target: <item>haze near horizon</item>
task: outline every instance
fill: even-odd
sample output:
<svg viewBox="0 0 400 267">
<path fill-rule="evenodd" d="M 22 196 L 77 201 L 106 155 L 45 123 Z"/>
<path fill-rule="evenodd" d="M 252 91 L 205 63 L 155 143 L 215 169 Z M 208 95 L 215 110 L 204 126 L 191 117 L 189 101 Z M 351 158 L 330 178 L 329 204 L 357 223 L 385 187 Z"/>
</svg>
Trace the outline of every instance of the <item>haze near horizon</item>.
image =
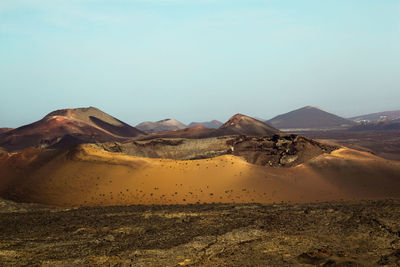
<svg viewBox="0 0 400 267">
<path fill-rule="evenodd" d="M 330 112 L 345 117 L 400 108 L 398 103 L 400 79 L 400 1 L 343 1 L 290 0 L 284 1 L 171 0 L 129 1 L 17 1 L 5 0 L 0 3 L 0 91 L 3 102 L 0 106 L 0 127 L 17 127 L 37 120 L 55 109 L 94 106 L 132 125 L 145 121 L 156 121 L 167 118 L 173 118 L 186 123 L 216 119 L 225 121 L 236 112 L 266 119 L 308 105 L 318 106 Z"/>
</svg>

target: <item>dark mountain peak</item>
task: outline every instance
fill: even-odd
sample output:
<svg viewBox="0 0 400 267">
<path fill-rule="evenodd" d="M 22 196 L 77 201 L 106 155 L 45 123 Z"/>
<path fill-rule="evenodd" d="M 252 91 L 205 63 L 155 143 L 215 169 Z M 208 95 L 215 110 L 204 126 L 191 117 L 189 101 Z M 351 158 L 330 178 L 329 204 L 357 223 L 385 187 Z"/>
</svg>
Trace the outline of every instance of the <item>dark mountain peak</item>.
<svg viewBox="0 0 400 267">
<path fill-rule="evenodd" d="M 318 110 L 322 111 L 322 109 L 318 107 L 307 105 L 309 106 L 306 106 L 302 108 L 299 109 L 302 110 L 300 109 L 306 110 Z"/>
<path fill-rule="evenodd" d="M 260 124 L 270 126 L 266 124 L 266 123 L 249 116 L 242 114 L 238 113 L 238 114 L 233 115 L 228 121 L 223 124 L 220 128 L 225 128 L 236 125 L 241 124 Z"/>
<path fill-rule="evenodd" d="M 166 119 L 165 119 L 157 121 L 157 123 L 161 123 L 170 121 L 174 121 L 172 120 L 174 119 L 168 118 Z"/>
<path fill-rule="evenodd" d="M 93 113 L 100 113 L 107 114 L 95 107 L 89 106 L 91 107 L 73 108 L 61 109 L 53 111 L 46 115 L 45 117 L 59 116 L 74 117 L 75 114 L 88 113 L 88 112 Z"/>
<path fill-rule="evenodd" d="M 233 125 L 239 123 L 244 120 L 252 120 L 256 121 L 256 119 L 250 117 L 242 114 L 238 113 L 229 118 L 228 121 L 223 124 L 220 128 L 225 128 Z"/>
<path fill-rule="evenodd" d="M 347 126 L 354 125 L 354 122 L 325 111 L 320 108 L 311 106 L 307 106 L 299 109 L 294 110 L 284 114 L 279 115 L 268 121 L 271 125 L 279 129 L 291 130 L 296 129 L 300 129 L 304 130 L 309 129 L 321 129 L 338 128 Z"/>
<path fill-rule="evenodd" d="M 315 112 L 330 113 L 326 111 L 319 107 L 313 106 L 309 106 L 311 105 L 300 108 L 296 110 L 290 111 L 293 112 Z"/>
<path fill-rule="evenodd" d="M 225 134 L 235 134 L 256 135 L 269 135 L 274 134 L 280 131 L 271 126 L 263 122 L 251 117 L 238 113 L 231 117 L 227 122 L 222 125 L 219 129 L 224 131 Z"/>
</svg>

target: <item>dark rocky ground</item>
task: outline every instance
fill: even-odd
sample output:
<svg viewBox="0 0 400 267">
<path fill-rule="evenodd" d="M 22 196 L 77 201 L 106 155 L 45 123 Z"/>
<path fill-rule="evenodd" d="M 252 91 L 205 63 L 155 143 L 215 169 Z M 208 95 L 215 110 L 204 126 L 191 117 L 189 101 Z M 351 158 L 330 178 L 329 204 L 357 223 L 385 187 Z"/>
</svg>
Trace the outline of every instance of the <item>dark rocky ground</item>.
<svg viewBox="0 0 400 267">
<path fill-rule="evenodd" d="M 100 207 L 71 209 L 60 209 L 48 208 L 36 205 L 21 204 L 0 200 L 0 266 L 37 266 L 194 266 L 400 266 L 400 201 L 392 200 L 289 205 L 227 204 L 159 206 Z"/>
<path fill-rule="evenodd" d="M 298 165 L 324 153 L 329 153 L 339 148 L 338 146 L 321 143 L 305 137 L 293 134 L 276 134 L 269 136 L 248 136 L 242 135 L 195 139 L 174 138 L 166 139 L 161 138 L 142 141 L 133 141 L 122 143 L 103 143 L 93 145 L 111 152 L 117 152 L 140 157 L 161 158 L 166 158 L 178 160 L 189 160 L 210 158 L 228 154 L 243 157 L 247 162 L 258 165 L 275 167 L 282 166 L 288 167 Z M 76 153 L 80 150 L 76 148 Z"/>
</svg>

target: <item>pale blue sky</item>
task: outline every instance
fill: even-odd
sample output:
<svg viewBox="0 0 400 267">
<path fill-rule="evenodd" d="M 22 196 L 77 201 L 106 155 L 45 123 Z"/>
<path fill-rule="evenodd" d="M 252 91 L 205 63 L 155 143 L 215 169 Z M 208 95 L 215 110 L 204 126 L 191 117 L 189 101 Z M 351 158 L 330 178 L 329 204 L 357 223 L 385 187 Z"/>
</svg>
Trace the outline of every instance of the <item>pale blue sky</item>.
<svg viewBox="0 0 400 267">
<path fill-rule="evenodd" d="M 185 123 L 215 119 L 223 121 L 238 112 L 267 119 L 276 115 L 307 105 L 314 105 L 342 116 L 348 116 L 400 108 L 400 0 L 152 0 L 35 0 L 0 0 L 0 127 L 16 127 L 39 119 L 52 110 L 71 107 L 95 106 L 133 125 L 146 120 L 157 120 L 172 117 Z"/>
</svg>

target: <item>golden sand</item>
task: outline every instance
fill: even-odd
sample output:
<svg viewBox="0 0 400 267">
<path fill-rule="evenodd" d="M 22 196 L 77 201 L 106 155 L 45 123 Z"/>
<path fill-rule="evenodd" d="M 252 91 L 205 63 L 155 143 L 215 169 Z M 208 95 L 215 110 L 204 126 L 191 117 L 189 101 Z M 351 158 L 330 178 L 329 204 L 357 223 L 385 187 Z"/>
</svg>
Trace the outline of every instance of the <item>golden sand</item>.
<svg viewBox="0 0 400 267">
<path fill-rule="evenodd" d="M 382 159 L 365 152 L 342 148 L 331 153 L 321 155 L 304 164 L 289 168 L 275 168 L 253 165 L 236 156 L 226 155 L 209 159 L 182 161 L 166 159 L 143 158 L 103 151 L 90 145 L 81 145 L 77 151 L 67 151 L 59 153 L 33 149 L 20 153 L 0 155 L 0 196 L 23 202 L 34 202 L 59 206 L 87 206 L 143 204 L 178 204 L 219 202 L 224 203 L 235 203 L 257 202 L 261 203 L 300 202 L 364 199 L 374 199 L 391 197 L 396 198 L 400 197 L 400 163 Z"/>
</svg>

